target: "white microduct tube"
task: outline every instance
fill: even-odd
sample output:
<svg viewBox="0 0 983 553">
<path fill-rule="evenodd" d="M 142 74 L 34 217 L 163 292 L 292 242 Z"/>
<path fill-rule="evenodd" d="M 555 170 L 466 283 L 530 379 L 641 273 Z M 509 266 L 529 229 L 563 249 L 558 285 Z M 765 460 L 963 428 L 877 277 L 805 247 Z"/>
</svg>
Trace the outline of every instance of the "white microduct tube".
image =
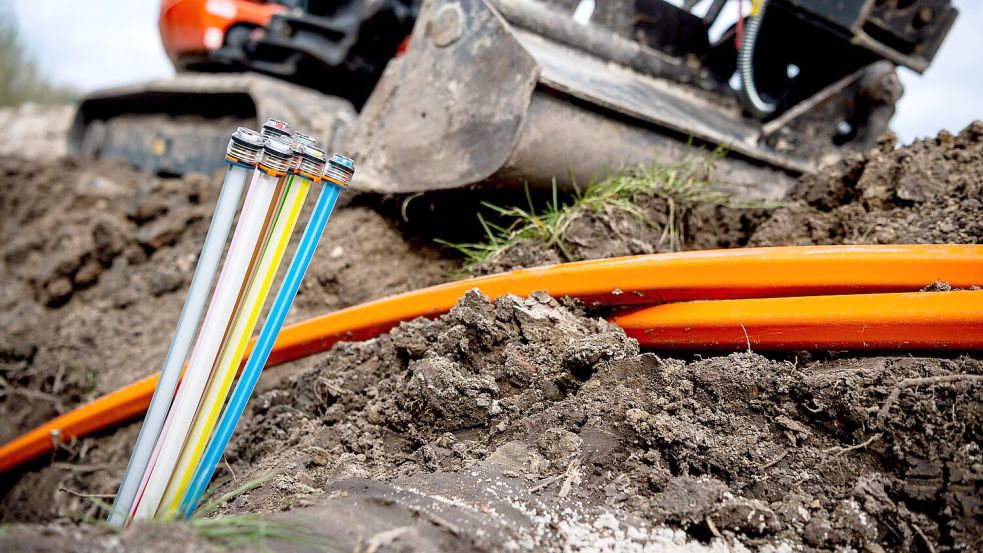
<svg viewBox="0 0 983 553">
<path fill-rule="evenodd" d="M 262 137 L 251 129 L 240 128 L 231 136 L 226 157 L 229 164 L 190 286 L 149 407 L 115 499 L 108 521 L 111 525 L 119 527 L 125 525 L 140 483 L 165 420 L 180 378 L 182 368 L 195 335 L 216 272 L 226 243 L 245 184 L 254 170 L 263 145 Z"/>
<path fill-rule="evenodd" d="M 131 511 L 133 520 L 144 520 L 154 517 L 184 445 L 222 344 L 224 334 L 245 281 L 253 251 L 264 237 L 260 236 L 267 211 L 271 208 L 278 181 L 290 164 L 292 152 L 288 143 L 275 139 L 267 139 L 257 173 L 247 193 L 228 253 L 185 373 L 164 428 L 157 441 L 156 457 L 145 472 L 143 489 L 139 490 Z"/>
</svg>

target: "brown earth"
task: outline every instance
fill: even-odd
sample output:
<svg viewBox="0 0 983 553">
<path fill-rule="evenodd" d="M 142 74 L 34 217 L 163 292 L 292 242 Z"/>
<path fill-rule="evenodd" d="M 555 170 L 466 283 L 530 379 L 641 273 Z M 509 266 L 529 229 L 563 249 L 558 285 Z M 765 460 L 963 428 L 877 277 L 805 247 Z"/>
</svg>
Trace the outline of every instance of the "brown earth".
<svg viewBox="0 0 983 553">
<path fill-rule="evenodd" d="M 280 469 L 273 481 L 226 504 L 219 515 L 254 513 L 303 526 L 347 549 L 368 550 L 769 550 L 965 551 L 983 548 L 983 457 L 980 442 L 983 402 L 983 365 L 978 356 L 853 356 L 840 353 L 765 357 L 747 352 L 724 356 L 675 358 L 640 352 L 633 340 L 575 304 L 542 296 L 496 301 L 469 294 L 451 314 L 434 321 L 412 321 L 375 340 L 347 344 L 268 374 L 217 476 L 240 483 Z M 179 311 L 217 189 L 217 178 L 154 179 L 112 164 L 34 165 L 8 158 L 0 162 L 2 308 L 0 315 L 0 440 L 6 440 L 66 409 L 156 370 Z M 799 243 L 982 242 L 983 123 L 897 150 L 886 141 L 880 150 L 802 180 L 792 196 L 804 206 L 770 211 L 697 206 L 687 215 L 681 246 L 687 249 Z M 143 525 L 121 534 L 68 521 L 99 511 L 84 494 L 113 494 L 139 426 L 132 424 L 117 432 L 82 440 L 25 470 L 0 476 L 0 521 L 30 523 L 0 527 L 0 549 L 72 549 L 82 539 L 92 551 L 173 550 L 207 546 L 184 526 Z M 336 213 L 290 320 L 449 279 L 461 262 L 391 219 L 371 198 L 358 196 Z M 660 251 L 648 228 L 632 220 L 593 214 L 571 226 L 570 242 L 578 259 Z M 558 261 L 558 253 L 522 243 L 504 257 L 510 267 Z"/>
<path fill-rule="evenodd" d="M 749 245 L 831 244 L 948 243 L 983 243 L 983 122 L 977 121 L 956 135 L 943 131 L 934 139 L 921 140 L 898 150 L 892 140 L 884 140 L 880 149 L 865 156 L 853 155 L 843 162 L 816 175 L 800 179 L 791 197 L 803 203 L 804 207 L 778 210 L 752 236 Z"/>
</svg>

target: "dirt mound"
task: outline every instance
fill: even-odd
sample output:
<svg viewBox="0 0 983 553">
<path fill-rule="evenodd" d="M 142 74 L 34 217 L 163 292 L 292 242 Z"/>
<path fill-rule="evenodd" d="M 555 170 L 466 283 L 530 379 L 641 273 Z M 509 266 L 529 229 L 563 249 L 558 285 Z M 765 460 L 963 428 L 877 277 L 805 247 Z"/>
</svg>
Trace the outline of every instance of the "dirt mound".
<svg viewBox="0 0 983 553">
<path fill-rule="evenodd" d="M 228 503 L 220 514 L 279 512 L 266 517 L 304 526 L 347 547 L 387 545 L 419 550 L 534 550 L 594 548 L 641 551 L 644 545 L 722 551 L 813 549 L 971 550 L 980 547 L 979 497 L 983 481 L 979 443 L 983 413 L 983 362 L 969 358 L 871 357 L 796 363 L 745 353 L 688 362 L 644 353 L 616 327 L 586 315 L 579 306 L 539 295 L 525 300 L 507 296 L 494 303 L 472 292 L 448 316 L 406 323 L 377 339 L 339 345 L 313 368 L 259 395 L 226 457 L 239 483 L 278 469 L 274 482 Z M 15 529 L 8 543 L 36 543 L 40 538 Z M 64 545 L 56 534 L 48 541 Z"/>
<path fill-rule="evenodd" d="M 657 536 L 672 536 L 676 542 L 829 549 L 878 545 L 899 550 L 978 548 L 983 529 L 978 512 L 983 476 L 979 438 L 983 425 L 983 362 L 967 358 L 874 357 L 796 364 L 746 353 L 689 362 L 643 353 L 620 329 L 542 294 L 526 300 L 504 296 L 494 304 L 472 292 L 444 318 L 409 322 L 376 340 L 339 345 L 314 368 L 259 396 L 226 457 L 240 482 L 280 468 L 275 484 L 241 497 L 224 508 L 226 513 L 297 510 L 281 516 L 350 545 L 393 527 L 402 518 L 419 519 L 395 542 L 425 550 L 548 548 L 601 543 L 605 538 L 618 547 L 638 547 Z"/>
<path fill-rule="evenodd" d="M 802 203 L 804 207 L 779 210 L 753 234 L 749 245 L 791 245 L 861 243 L 983 243 L 983 122 L 977 121 L 955 136 L 943 130 L 935 139 L 919 140 L 909 146 L 897 149 L 892 139 L 883 141 L 880 148 L 864 156 L 855 155 L 820 174 L 801 178 L 791 196 Z"/>
<path fill-rule="evenodd" d="M 116 165 L 90 166 L 69 159 L 57 165 L 6 160 L 0 169 L 3 226 L 0 230 L 0 260 L 5 283 L 0 314 L 0 375 L 4 383 L 0 412 L 7 423 L 0 431 L 2 441 L 101 392 L 109 391 L 153 370 L 166 347 L 195 258 L 196 245 L 203 237 L 213 192 L 204 176 L 179 180 L 150 178 Z"/>
<path fill-rule="evenodd" d="M 0 442 L 4 442 L 41 423 L 95 397 L 114 390 L 158 370 L 173 331 L 220 186 L 221 176 L 190 175 L 179 179 L 148 176 L 118 164 L 85 162 L 70 157 L 48 164 L 7 157 L 0 162 L 0 276 L 0 421 Z M 446 280 L 458 263 L 442 257 L 436 248 L 403 238 L 397 228 L 370 206 L 362 204 L 338 208 L 288 320 L 292 321 L 392 293 L 431 285 Z M 112 487 L 119 477 L 114 464 L 124 460 L 136 434 L 120 433 L 120 446 L 105 444 L 91 451 L 89 441 L 73 445 L 61 455 L 89 467 L 83 472 L 65 464 L 34 474 L 23 483 L 33 495 L 42 480 L 45 497 L 18 517 L 46 519 L 76 509 L 85 502 L 57 490 Z M 3 474 L 3 490 L 17 479 Z M 291 372 L 287 369 L 271 375 L 276 378 Z"/>
</svg>

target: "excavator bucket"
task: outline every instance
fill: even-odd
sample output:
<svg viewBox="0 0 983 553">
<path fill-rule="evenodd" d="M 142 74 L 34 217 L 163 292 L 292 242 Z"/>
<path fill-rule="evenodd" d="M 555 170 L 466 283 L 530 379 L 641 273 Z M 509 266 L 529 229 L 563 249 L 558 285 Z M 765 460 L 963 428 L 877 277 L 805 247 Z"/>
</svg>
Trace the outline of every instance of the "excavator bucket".
<svg viewBox="0 0 983 553">
<path fill-rule="evenodd" d="M 357 0 L 349 0 L 337 16 L 295 10 L 275 16 L 255 39 L 227 40 L 221 52 L 243 70 L 266 72 L 278 79 L 251 73 L 181 74 L 175 79 L 95 93 L 82 102 L 69 138 L 74 153 L 122 159 L 150 171 L 176 173 L 218 170 L 227 133 L 237 125 L 253 126 L 268 117 L 287 120 L 315 135 L 327 148 L 345 150 L 361 167 L 354 188 L 381 193 L 405 194 L 478 185 L 546 187 L 588 183 L 628 165 L 668 162 L 727 151 L 714 165 L 712 179 L 736 199 L 780 199 L 799 175 L 842 157 L 845 152 L 869 150 L 887 128 L 902 90 L 894 68 L 900 64 L 921 71 L 929 64 L 957 14 L 946 0 L 922 0 L 906 6 L 862 0 L 823 3 L 771 0 L 766 12 L 748 19 L 748 36 L 733 28 L 711 44 L 708 33 L 726 0 L 714 0 L 704 16 L 662 0 L 628 0 L 598 4 L 597 25 L 573 18 L 570 0 L 423 0 L 381 0 L 372 11 Z M 415 21 L 404 53 L 365 58 L 377 43 L 397 44 L 410 27 L 405 21 Z M 350 86 L 358 67 L 376 71 L 361 75 L 363 86 Z M 750 91 L 760 88 L 759 104 L 749 103 Z M 765 96 L 773 107 L 765 112 L 760 108 Z M 923 4 L 938 8 L 911 11 Z M 379 27 L 382 20 L 402 23 Z"/>
<path fill-rule="evenodd" d="M 626 164 L 676 161 L 688 152 L 707 156 L 717 145 L 727 148 L 729 154 L 718 163 L 715 179 L 731 184 L 734 194 L 758 198 L 780 198 L 798 174 L 815 169 L 811 161 L 776 151 L 760 142 L 761 125 L 741 116 L 741 109 L 700 98 L 692 90 L 639 70 L 670 75 L 677 69 L 674 59 L 597 27 L 582 25 L 540 4 L 516 0 L 436 0 L 424 3 L 406 54 L 391 61 L 362 111 L 348 146 L 360 166 L 359 187 L 379 192 L 404 193 L 453 188 L 489 181 L 548 186 L 555 180 L 560 184 L 586 183 Z"/>
</svg>

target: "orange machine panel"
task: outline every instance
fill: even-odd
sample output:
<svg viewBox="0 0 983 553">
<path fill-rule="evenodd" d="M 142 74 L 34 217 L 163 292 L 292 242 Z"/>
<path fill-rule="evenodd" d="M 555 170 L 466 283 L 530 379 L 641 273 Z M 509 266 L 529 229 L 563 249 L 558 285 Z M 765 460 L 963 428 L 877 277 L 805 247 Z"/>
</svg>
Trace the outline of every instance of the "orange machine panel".
<svg viewBox="0 0 983 553">
<path fill-rule="evenodd" d="M 266 26 L 274 14 L 284 11 L 285 7 L 278 4 L 252 0 L 162 0 L 161 5 L 159 24 L 160 33 L 164 49 L 172 60 L 185 56 L 204 53 L 221 47 L 226 31 L 234 24 L 245 23 L 257 26 Z"/>
</svg>

